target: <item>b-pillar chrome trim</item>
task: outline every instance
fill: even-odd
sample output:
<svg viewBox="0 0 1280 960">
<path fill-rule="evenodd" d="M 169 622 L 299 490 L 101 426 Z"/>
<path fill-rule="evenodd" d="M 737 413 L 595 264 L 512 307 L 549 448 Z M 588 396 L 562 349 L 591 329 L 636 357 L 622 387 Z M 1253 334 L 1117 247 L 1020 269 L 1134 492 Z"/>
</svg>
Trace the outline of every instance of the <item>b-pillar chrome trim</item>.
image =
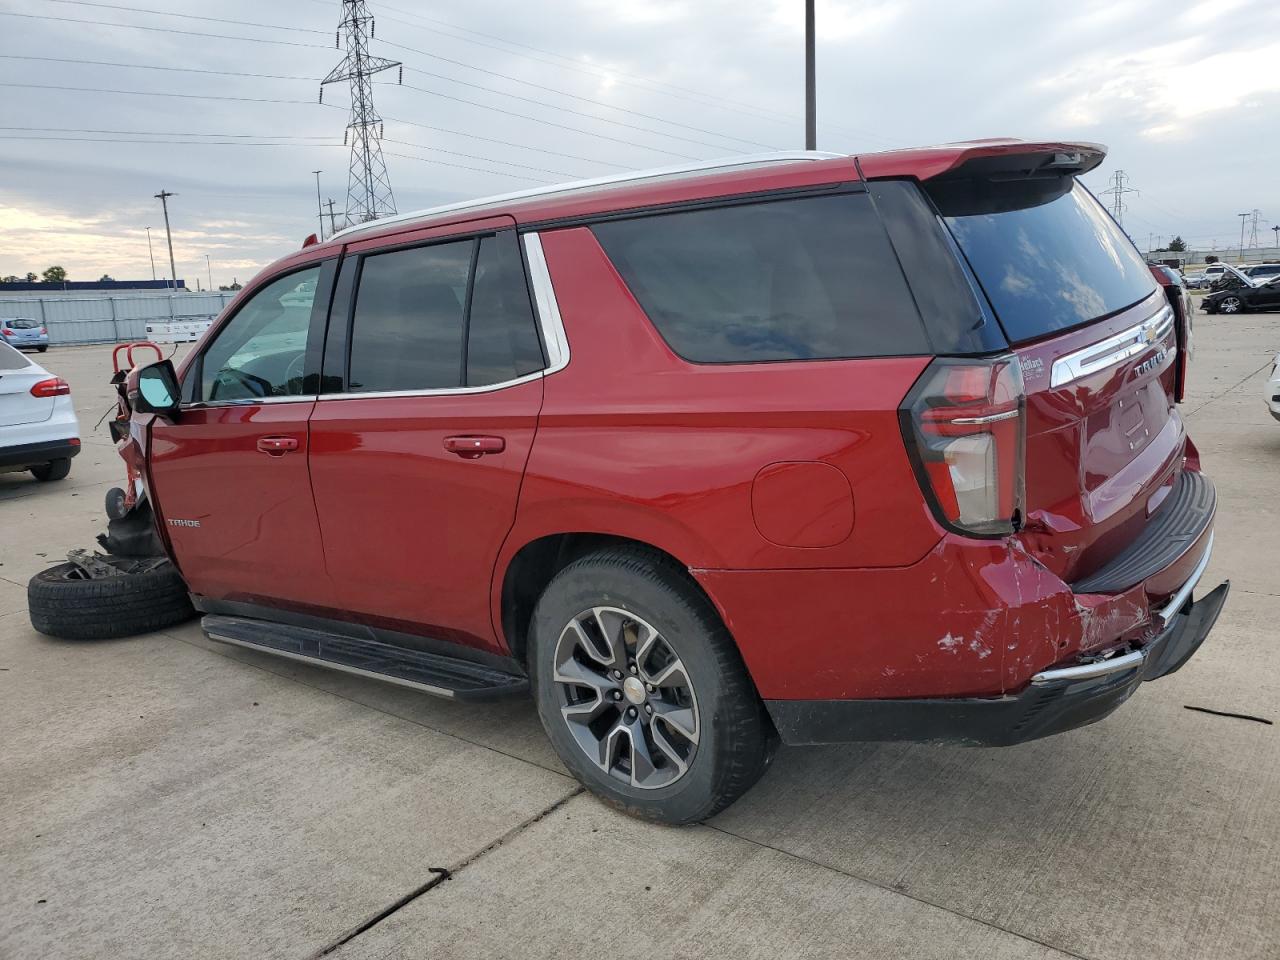
<svg viewBox="0 0 1280 960">
<path fill-rule="evenodd" d="M 535 305 L 548 357 L 548 367 L 543 371 L 547 376 L 567 366 L 570 358 L 570 348 L 539 234 L 535 231 L 522 235 Z"/>
</svg>

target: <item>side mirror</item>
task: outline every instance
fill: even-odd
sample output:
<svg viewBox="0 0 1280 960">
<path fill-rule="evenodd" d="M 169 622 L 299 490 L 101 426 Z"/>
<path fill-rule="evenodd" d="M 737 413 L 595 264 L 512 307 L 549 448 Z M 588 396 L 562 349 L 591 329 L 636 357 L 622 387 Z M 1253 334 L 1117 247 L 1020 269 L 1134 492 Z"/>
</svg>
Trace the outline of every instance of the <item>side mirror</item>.
<svg viewBox="0 0 1280 960">
<path fill-rule="evenodd" d="M 174 367 L 168 359 L 142 368 L 136 372 L 136 387 L 128 391 L 130 404 L 135 411 L 160 415 L 171 419 L 176 417 L 180 402 L 180 389 Z"/>
</svg>

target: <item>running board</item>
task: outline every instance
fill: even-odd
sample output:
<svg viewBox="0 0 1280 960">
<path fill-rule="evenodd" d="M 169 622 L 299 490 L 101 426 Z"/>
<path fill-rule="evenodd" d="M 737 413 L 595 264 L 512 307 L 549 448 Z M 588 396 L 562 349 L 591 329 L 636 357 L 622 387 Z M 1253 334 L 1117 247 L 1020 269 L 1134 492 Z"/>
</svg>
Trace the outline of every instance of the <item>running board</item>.
<svg viewBox="0 0 1280 960">
<path fill-rule="evenodd" d="M 202 619 L 202 629 L 210 639 L 356 675 L 377 679 L 458 701 L 485 701 L 524 695 L 529 687 L 527 678 L 461 659 L 313 629 L 248 618 L 206 614 Z"/>
</svg>

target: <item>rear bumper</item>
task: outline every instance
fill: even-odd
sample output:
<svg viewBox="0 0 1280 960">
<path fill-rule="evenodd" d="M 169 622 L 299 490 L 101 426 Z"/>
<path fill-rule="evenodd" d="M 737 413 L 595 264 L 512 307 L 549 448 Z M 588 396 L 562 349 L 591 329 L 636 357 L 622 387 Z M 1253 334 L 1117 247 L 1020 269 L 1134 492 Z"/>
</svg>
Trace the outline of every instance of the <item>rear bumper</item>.
<svg viewBox="0 0 1280 960">
<path fill-rule="evenodd" d="M 1144 647 L 1108 659 L 1039 672 L 1020 694 L 995 698 L 967 698 L 880 700 L 765 701 L 782 741 L 794 745 L 863 741 L 903 740 L 983 746 L 1007 746 L 1056 734 L 1101 720 L 1123 704 L 1144 681 L 1157 679 L 1176 671 L 1194 654 L 1214 626 L 1231 586 L 1227 581 L 1197 601 L 1190 601 L 1191 590 L 1207 565 L 1208 551 L 1192 578 L 1161 612 L 1165 625 L 1160 633 Z"/>
<path fill-rule="evenodd" d="M 35 466 L 59 459 L 69 459 L 79 454 L 81 448 L 79 439 L 69 438 L 57 440 L 0 447 L 0 468 Z"/>
</svg>

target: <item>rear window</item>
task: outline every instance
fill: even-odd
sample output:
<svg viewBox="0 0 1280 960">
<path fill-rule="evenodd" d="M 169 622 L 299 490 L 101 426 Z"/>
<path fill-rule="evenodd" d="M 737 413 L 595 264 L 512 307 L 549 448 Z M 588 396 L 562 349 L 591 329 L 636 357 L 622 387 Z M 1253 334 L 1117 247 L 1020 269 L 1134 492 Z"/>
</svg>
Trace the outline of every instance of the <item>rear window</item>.
<svg viewBox="0 0 1280 960">
<path fill-rule="evenodd" d="M 17 350 L 0 341 L 0 371 L 24 369 L 31 364 L 25 356 Z"/>
<path fill-rule="evenodd" d="M 1071 177 L 1042 180 L 994 182 L 989 180 L 933 181 L 927 187 L 982 286 L 1007 336 L 1014 343 L 1028 341 L 1109 315 L 1141 301 L 1155 291 L 1155 282 L 1143 257 L 1093 197 Z"/>
<path fill-rule="evenodd" d="M 23 330 L 36 329 L 40 326 L 39 322 L 32 319 L 13 319 L 7 321 L 7 325 L 13 329 L 21 329 Z"/>
<path fill-rule="evenodd" d="M 677 354 L 693 362 L 747 362 L 922 354 L 929 351 L 920 318 L 882 226 L 865 193 L 851 193 L 822 197 L 782 200 L 666 214 L 597 224 L 591 229 L 651 321 Z"/>
</svg>

